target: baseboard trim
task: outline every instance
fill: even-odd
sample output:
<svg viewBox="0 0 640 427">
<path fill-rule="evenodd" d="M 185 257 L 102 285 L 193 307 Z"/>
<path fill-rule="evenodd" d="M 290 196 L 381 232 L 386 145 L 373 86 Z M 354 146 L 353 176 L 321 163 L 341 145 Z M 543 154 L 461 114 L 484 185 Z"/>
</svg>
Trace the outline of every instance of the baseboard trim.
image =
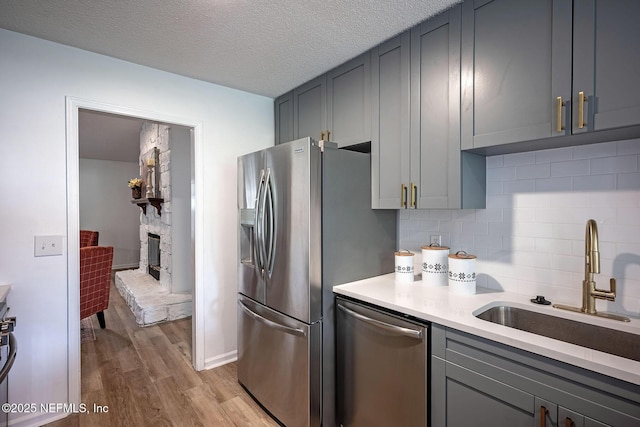
<svg viewBox="0 0 640 427">
<path fill-rule="evenodd" d="M 226 364 L 231 363 L 237 360 L 237 350 L 230 352 L 224 354 L 212 357 L 205 360 L 204 370 L 212 369 Z"/>
</svg>

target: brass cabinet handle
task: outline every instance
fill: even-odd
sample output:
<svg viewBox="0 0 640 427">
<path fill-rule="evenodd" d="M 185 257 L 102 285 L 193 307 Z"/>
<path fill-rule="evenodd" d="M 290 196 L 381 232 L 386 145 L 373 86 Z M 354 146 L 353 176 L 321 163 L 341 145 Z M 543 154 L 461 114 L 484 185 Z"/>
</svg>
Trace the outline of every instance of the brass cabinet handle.
<svg viewBox="0 0 640 427">
<path fill-rule="evenodd" d="M 564 128 L 562 121 L 562 108 L 565 104 L 562 100 L 562 96 L 558 96 L 557 99 L 557 104 L 556 109 L 557 107 L 556 115 L 557 113 L 556 120 L 556 130 L 559 134 Z"/>
<path fill-rule="evenodd" d="M 407 202 L 406 198 L 407 194 L 407 186 L 403 184 L 401 184 L 401 207 L 406 208 L 407 208 Z"/>
<path fill-rule="evenodd" d="M 545 406 L 540 406 L 540 427 L 545 427 L 546 425 L 546 415 L 548 412 L 548 411 Z"/>
<path fill-rule="evenodd" d="M 566 417 L 565 422 L 565 427 L 572 427 L 573 423 L 572 419 L 568 417 Z"/>
<path fill-rule="evenodd" d="M 581 91 L 578 94 L 578 128 L 581 129 L 585 127 L 586 123 L 584 119 L 584 108 L 585 98 L 584 93 L 585 92 Z"/>
<path fill-rule="evenodd" d="M 324 132 L 321 132 L 320 136 L 320 140 L 324 140 Z"/>
<path fill-rule="evenodd" d="M 327 141 L 330 141 L 330 133 L 331 133 L 328 129 L 326 132 L 327 137 Z"/>
<path fill-rule="evenodd" d="M 417 186 L 412 183 L 411 182 L 411 187 L 410 206 L 413 208 L 417 208 L 417 204 L 416 206 L 417 200 Z"/>
</svg>

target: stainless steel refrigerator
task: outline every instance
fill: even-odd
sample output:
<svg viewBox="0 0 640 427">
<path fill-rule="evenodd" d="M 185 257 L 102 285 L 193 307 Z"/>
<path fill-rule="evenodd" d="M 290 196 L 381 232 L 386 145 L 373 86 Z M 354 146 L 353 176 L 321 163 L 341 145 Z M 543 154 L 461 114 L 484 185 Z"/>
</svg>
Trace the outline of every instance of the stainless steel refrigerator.
<svg viewBox="0 0 640 427">
<path fill-rule="evenodd" d="M 238 161 L 239 255 L 238 310 L 238 380 L 253 397 L 286 427 L 335 425 L 335 372 L 334 303 L 333 286 L 355 280 L 393 272 L 396 246 L 396 210 L 371 210 L 370 154 L 338 149 L 335 144 L 304 138 L 240 157 Z"/>
</svg>

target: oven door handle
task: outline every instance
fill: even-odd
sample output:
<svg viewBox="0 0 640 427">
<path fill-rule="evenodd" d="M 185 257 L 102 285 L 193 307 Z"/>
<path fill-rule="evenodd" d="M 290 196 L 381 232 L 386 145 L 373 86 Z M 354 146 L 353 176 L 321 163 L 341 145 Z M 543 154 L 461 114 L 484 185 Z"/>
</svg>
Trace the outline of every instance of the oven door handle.
<svg viewBox="0 0 640 427">
<path fill-rule="evenodd" d="M 422 330 L 416 330 L 395 325 L 391 324 L 375 319 L 366 316 L 356 312 L 338 303 L 338 308 L 343 311 L 347 314 L 355 318 L 378 328 L 404 336 L 418 340 L 422 340 L 423 335 Z"/>
<path fill-rule="evenodd" d="M 9 342 L 10 350 L 6 362 L 0 371 L 0 383 L 4 382 L 15 360 L 17 352 L 17 340 L 13 332 L 9 332 Z"/>
</svg>

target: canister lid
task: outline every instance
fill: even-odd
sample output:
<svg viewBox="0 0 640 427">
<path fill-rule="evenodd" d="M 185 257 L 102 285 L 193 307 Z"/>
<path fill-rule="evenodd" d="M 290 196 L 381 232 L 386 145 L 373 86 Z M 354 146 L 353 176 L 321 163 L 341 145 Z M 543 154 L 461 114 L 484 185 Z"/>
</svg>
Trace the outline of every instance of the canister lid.
<svg viewBox="0 0 640 427">
<path fill-rule="evenodd" d="M 474 255 L 468 254 L 464 251 L 459 251 L 454 254 L 452 254 L 448 255 L 449 258 L 456 259 L 474 259 L 478 258 Z"/>
<path fill-rule="evenodd" d="M 425 245 L 421 246 L 421 249 L 426 250 L 448 250 L 451 248 L 444 246 L 440 246 Z"/>
<path fill-rule="evenodd" d="M 399 251 L 395 252 L 395 255 L 398 256 L 412 256 L 415 254 L 407 250 L 401 250 L 403 251 Z"/>
</svg>

